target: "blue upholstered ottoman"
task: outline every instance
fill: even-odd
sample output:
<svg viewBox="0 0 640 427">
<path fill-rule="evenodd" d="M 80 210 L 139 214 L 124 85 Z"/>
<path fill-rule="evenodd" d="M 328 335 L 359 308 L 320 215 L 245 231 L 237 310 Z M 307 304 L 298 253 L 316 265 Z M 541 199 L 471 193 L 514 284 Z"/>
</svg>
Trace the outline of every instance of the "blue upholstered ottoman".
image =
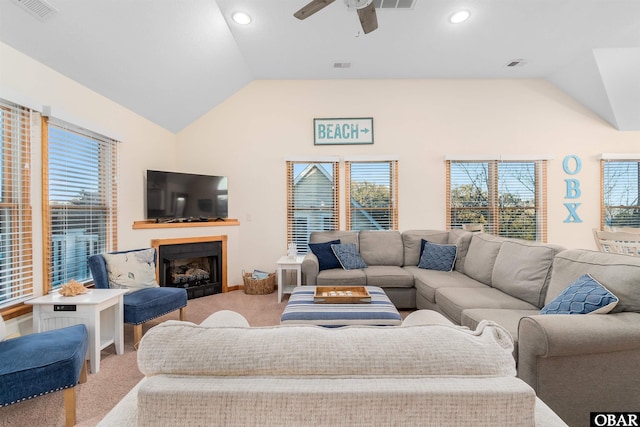
<svg viewBox="0 0 640 427">
<path fill-rule="evenodd" d="M 71 389 L 77 385 L 80 379 L 87 353 L 88 341 L 88 334 L 85 324 L 80 324 L 59 329 L 27 335 L 0 342 L 0 407 L 9 405 L 49 393 L 65 389 Z M 67 416 L 67 425 L 75 424 L 75 395 L 73 391 L 68 397 L 65 390 L 65 405 Z"/>
<path fill-rule="evenodd" d="M 395 326 L 402 324 L 402 319 L 398 311 L 382 289 L 378 287 L 367 286 L 371 299 L 371 303 L 345 304 L 324 304 L 314 303 L 315 286 L 299 286 L 294 289 L 285 308 L 281 317 L 281 324 L 308 324 L 333 327 L 352 325 Z"/>
</svg>

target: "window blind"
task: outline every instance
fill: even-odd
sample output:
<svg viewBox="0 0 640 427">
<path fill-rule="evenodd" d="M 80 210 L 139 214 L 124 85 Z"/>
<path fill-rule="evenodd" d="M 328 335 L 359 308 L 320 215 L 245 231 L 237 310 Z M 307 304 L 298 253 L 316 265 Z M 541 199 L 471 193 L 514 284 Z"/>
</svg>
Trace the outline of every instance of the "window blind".
<svg viewBox="0 0 640 427">
<path fill-rule="evenodd" d="M 308 252 L 309 235 L 313 231 L 324 231 L 337 230 L 339 225 L 338 181 L 339 177 L 338 161 L 321 162 L 299 161 L 287 161 L 287 243 L 296 243 L 298 253 L 303 254 Z"/>
<path fill-rule="evenodd" d="M 346 229 L 351 230 L 398 230 L 398 196 L 397 192 L 398 184 L 398 160 L 388 161 L 345 161 L 346 186 L 345 198 L 346 214 Z"/>
<path fill-rule="evenodd" d="M 546 241 L 546 160 L 535 161 L 446 161 L 447 199 L 447 228 L 460 228 L 465 224 L 483 224 L 485 231 L 491 234 L 530 240 Z"/>
<path fill-rule="evenodd" d="M 615 160 L 601 159 L 601 226 L 620 227 L 627 227 L 640 228 L 640 160 Z"/>
<path fill-rule="evenodd" d="M 30 188 L 31 182 L 30 170 L 31 152 L 30 148 L 31 134 L 31 120 L 36 113 L 10 102 L 0 99 L 0 306 L 8 306 L 33 295 L 32 224 L 32 214 Z"/>
<path fill-rule="evenodd" d="M 92 280 L 87 259 L 92 255 L 115 250 L 117 246 L 117 185 L 118 145 L 116 141 L 68 123 L 53 118 L 45 121 L 47 130 L 47 137 L 43 144 L 43 165 L 48 165 L 43 174 L 43 205 L 46 211 L 44 216 L 46 240 L 45 253 L 46 285 L 54 289 L 72 280 L 85 283 Z"/>
</svg>

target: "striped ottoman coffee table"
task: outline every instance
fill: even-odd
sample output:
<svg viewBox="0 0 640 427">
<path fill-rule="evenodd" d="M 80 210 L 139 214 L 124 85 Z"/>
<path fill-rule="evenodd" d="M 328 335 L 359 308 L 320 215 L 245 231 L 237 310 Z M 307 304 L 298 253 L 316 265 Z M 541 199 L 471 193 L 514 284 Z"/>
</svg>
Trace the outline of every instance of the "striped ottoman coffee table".
<svg viewBox="0 0 640 427">
<path fill-rule="evenodd" d="M 297 286 L 293 291 L 281 317 L 281 324 L 308 324 L 321 326 L 334 327 L 352 325 L 395 326 L 402 324 L 402 319 L 398 311 L 380 287 L 366 286 L 371 296 L 371 303 L 345 304 L 328 304 L 314 303 L 315 286 Z"/>
</svg>

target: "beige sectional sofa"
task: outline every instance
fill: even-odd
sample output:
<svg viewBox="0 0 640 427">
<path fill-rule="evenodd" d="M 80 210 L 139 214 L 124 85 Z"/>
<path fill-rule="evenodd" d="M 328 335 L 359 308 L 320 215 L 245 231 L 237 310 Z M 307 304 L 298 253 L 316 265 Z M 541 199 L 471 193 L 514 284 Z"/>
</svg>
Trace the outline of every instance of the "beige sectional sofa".
<svg viewBox="0 0 640 427">
<path fill-rule="evenodd" d="M 377 327 L 357 326 L 330 328 L 303 325 L 251 328 L 238 313 L 218 311 L 198 326 L 188 322 L 167 321 L 149 330 L 142 339 L 138 353 L 138 364 L 145 377 L 101 422 L 99 426 L 183 426 L 196 425 L 219 426 L 415 426 L 565 426 L 561 419 L 537 398 L 532 388 L 516 376 L 511 337 L 503 328 L 491 322 L 483 322 L 473 331 L 455 326 L 426 313 L 408 317 L 401 327 Z"/>
<path fill-rule="evenodd" d="M 460 230 L 412 230 L 401 233 L 396 231 L 326 232 L 312 233 L 310 241 L 314 243 L 338 239 L 356 243 L 368 267 L 358 271 L 337 269 L 319 271 L 317 259 L 312 252 L 306 256 L 302 268 L 306 284 L 335 285 L 345 284 L 356 285 L 374 284 L 383 288 L 398 308 L 430 309 L 441 313 L 456 324 L 474 329 L 482 320 L 491 320 L 506 328 L 516 341 L 514 356 L 518 364 L 518 375 L 535 389 L 538 396 L 571 426 L 589 425 L 589 414 L 593 411 L 638 411 L 640 402 L 640 375 L 636 369 L 640 364 L 640 258 L 578 249 L 567 250 L 555 245 L 503 238 Z M 620 301 L 609 315 L 540 315 L 540 309 L 555 298 L 574 281 L 587 272 L 618 297 Z M 437 243 L 457 244 L 458 254 L 453 272 L 418 269 L 421 239 Z"/>
</svg>

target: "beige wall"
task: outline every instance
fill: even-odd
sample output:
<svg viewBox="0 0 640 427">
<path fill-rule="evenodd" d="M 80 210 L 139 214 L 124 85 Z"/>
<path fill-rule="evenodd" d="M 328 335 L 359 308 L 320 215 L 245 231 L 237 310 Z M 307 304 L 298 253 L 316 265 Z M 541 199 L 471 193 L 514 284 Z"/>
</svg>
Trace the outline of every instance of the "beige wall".
<svg viewBox="0 0 640 427">
<path fill-rule="evenodd" d="M 241 271 L 256 268 L 274 270 L 276 259 L 286 251 L 285 188 L 285 159 L 295 157 L 336 156 L 394 156 L 400 160 L 400 230 L 444 227 L 444 156 L 466 154 L 489 155 L 543 155 L 552 157 L 549 170 L 549 241 L 571 247 L 595 248 L 590 230 L 599 222 L 599 167 L 596 157 L 599 153 L 640 153 L 640 132 L 620 132 L 544 80 L 486 80 L 254 81 L 178 134 L 173 134 L 4 45 L 0 43 L 0 97 L 38 109 L 43 105 L 51 106 L 52 114 L 122 141 L 120 176 L 119 249 L 149 246 L 151 239 L 224 234 L 228 236 L 229 285 L 241 283 Z M 241 226 L 173 229 L 131 230 L 132 222 L 144 218 L 144 172 L 148 168 L 229 176 L 230 216 L 240 220 Z M 375 144 L 363 146 L 313 146 L 312 120 L 320 117 L 374 117 Z M 580 180 L 582 192 L 578 212 L 584 222 L 579 224 L 563 224 L 568 212 L 563 206 L 565 189 L 562 159 L 569 154 L 579 155 L 583 163 L 582 172 L 572 177 Z M 34 170 L 35 185 L 34 210 L 39 213 L 39 150 L 36 146 Z M 41 281 L 40 225 L 36 223 L 36 282 Z"/>
<path fill-rule="evenodd" d="M 286 251 L 286 204 L 285 158 L 299 156 L 393 156 L 399 158 L 399 226 L 401 230 L 416 228 L 443 228 L 445 224 L 445 155 L 550 155 L 548 182 L 549 241 L 569 247 L 595 248 L 591 228 L 599 226 L 599 166 L 597 155 L 601 153 L 640 153 L 640 132 L 620 132 L 545 80 L 378 80 L 366 81 L 336 80 L 332 81 L 254 81 L 178 134 L 178 147 L 186 155 L 178 157 L 178 169 L 206 171 L 229 176 L 230 215 L 241 220 L 237 244 L 241 253 L 240 268 L 273 268 L 274 261 Z M 313 119 L 325 117 L 374 117 L 375 141 L 373 145 L 347 146 L 313 146 Z M 583 165 L 580 173 L 568 177 L 561 167 L 566 155 L 579 155 Z M 582 194 L 579 200 L 565 200 L 565 177 L 580 180 Z M 563 223 L 568 214 L 563 202 L 581 202 L 577 211 L 583 223 Z"/>
<path fill-rule="evenodd" d="M 120 248 L 131 248 L 151 245 L 149 236 L 131 230 L 132 221 L 143 219 L 143 180 L 145 168 L 175 168 L 175 135 L 154 124 L 108 99 L 96 93 L 5 45 L 0 42 L 0 97 L 40 111 L 43 105 L 50 106 L 51 115 L 121 141 L 119 201 L 119 218 L 118 231 Z M 35 141 L 32 148 L 33 154 L 32 166 L 34 226 L 34 284 L 42 283 L 42 261 L 41 168 L 40 141 Z"/>
</svg>

